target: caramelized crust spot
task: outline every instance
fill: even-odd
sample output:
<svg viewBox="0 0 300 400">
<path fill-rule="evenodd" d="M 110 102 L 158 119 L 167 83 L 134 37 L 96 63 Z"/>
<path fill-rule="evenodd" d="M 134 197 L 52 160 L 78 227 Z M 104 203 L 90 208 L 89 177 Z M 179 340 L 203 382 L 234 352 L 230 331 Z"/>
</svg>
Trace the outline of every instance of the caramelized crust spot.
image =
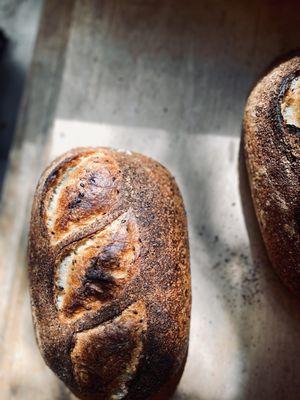
<svg viewBox="0 0 300 400">
<path fill-rule="evenodd" d="M 121 177 L 121 173 L 115 160 L 108 153 L 98 151 L 91 154 L 85 154 L 65 164 L 61 168 L 56 174 L 55 180 L 46 195 L 45 210 L 46 225 L 52 242 L 54 244 L 60 241 L 70 234 L 81 229 L 105 214 L 112 209 L 117 202 Z"/>
<path fill-rule="evenodd" d="M 138 301 L 126 309 L 120 316 L 109 322 L 94 328 L 76 334 L 75 339 L 75 345 L 71 354 L 74 376 L 78 385 L 89 393 L 98 394 L 100 399 L 103 394 L 109 392 L 108 396 L 103 397 L 103 399 L 119 400 L 124 398 L 127 394 L 128 390 L 128 384 L 133 378 L 136 372 L 143 347 L 143 336 L 146 332 L 147 328 L 147 320 L 145 306 L 142 301 Z"/>
<path fill-rule="evenodd" d="M 56 270 L 56 289 L 55 293 L 57 310 L 59 310 L 62 318 L 78 318 L 83 312 L 100 309 L 102 305 L 117 297 L 127 284 L 137 272 L 137 261 L 140 251 L 139 233 L 136 220 L 131 210 L 129 210 L 122 215 L 103 230 L 75 244 L 65 256 L 59 260 Z"/>
</svg>

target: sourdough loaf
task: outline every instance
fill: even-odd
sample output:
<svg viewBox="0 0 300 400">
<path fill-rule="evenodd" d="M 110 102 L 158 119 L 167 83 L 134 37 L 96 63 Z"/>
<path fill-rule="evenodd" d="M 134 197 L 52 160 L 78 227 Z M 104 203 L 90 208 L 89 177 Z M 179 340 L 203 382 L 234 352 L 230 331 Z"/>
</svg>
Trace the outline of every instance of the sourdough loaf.
<svg viewBox="0 0 300 400">
<path fill-rule="evenodd" d="M 181 196 L 176 183 L 167 170 L 158 163 L 140 154 L 116 151 L 105 148 L 81 148 L 70 151 L 53 162 L 46 170 L 40 179 L 33 202 L 29 242 L 29 276 L 33 318 L 38 345 L 47 364 L 79 398 L 92 400 L 111 399 L 166 399 L 173 391 L 181 375 L 187 355 L 191 296 L 190 287 L 189 255 L 186 217 Z"/>
<path fill-rule="evenodd" d="M 300 295 L 300 194 L 299 190 L 300 168 L 300 57 L 296 56 L 277 66 L 258 82 L 250 95 L 246 106 L 244 118 L 244 137 L 246 160 L 253 199 L 263 238 L 272 264 L 286 285 L 298 295 Z"/>
</svg>

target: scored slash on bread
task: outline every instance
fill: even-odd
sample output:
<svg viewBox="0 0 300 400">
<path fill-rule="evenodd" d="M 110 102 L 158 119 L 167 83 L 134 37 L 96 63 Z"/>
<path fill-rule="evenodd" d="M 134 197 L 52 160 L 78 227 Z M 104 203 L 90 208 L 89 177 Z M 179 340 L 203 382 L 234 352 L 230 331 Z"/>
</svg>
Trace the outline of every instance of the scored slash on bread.
<svg viewBox="0 0 300 400">
<path fill-rule="evenodd" d="M 94 387 L 96 393 L 96 399 L 99 399 L 99 393 L 105 397 L 105 392 L 109 391 L 112 400 L 116 400 L 124 398 L 128 391 L 127 384 L 132 378 L 136 371 L 143 348 L 143 343 L 142 336 L 145 335 L 147 327 L 146 318 L 146 310 L 142 301 L 135 303 L 122 312 L 120 316 L 109 322 L 86 331 L 80 332 L 75 335 L 75 345 L 71 353 L 71 358 L 74 366 L 74 376 L 79 385 L 88 389 Z"/>
<path fill-rule="evenodd" d="M 150 399 L 163 400 L 174 390 L 183 370 L 188 348 L 190 305 L 191 301 L 188 238 L 185 212 L 181 196 L 176 183 L 167 170 L 155 161 L 136 153 L 129 154 L 104 148 L 82 148 L 70 151 L 53 162 L 42 175 L 34 198 L 29 239 L 29 277 L 33 317 L 37 339 L 42 355 L 49 366 L 79 398 L 89 400 Z"/>
<path fill-rule="evenodd" d="M 121 171 L 119 170 L 114 158 L 108 156 L 107 152 L 104 151 L 94 152 L 79 154 L 68 162 L 52 172 L 48 179 L 50 186 L 45 195 L 45 206 L 44 210 L 48 230 L 51 235 L 51 242 L 56 243 L 64 238 L 70 233 L 74 234 L 74 230 L 79 230 L 93 222 L 95 217 L 100 218 L 109 210 L 111 210 L 119 195 L 119 184 Z"/>
<path fill-rule="evenodd" d="M 300 175 L 300 56 L 295 56 L 277 66 L 258 82 L 248 99 L 244 116 L 244 140 L 246 161 L 253 200 L 262 235 L 272 264 L 283 281 L 295 294 L 300 295 L 300 193 L 299 189 Z"/>
<path fill-rule="evenodd" d="M 73 316 L 77 318 L 84 312 L 88 310 L 99 310 L 101 306 L 117 296 L 124 285 L 137 273 L 140 248 L 139 236 L 137 224 L 133 212 L 130 210 L 124 213 L 102 230 L 84 239 L 71 244 L 64 249 L 62 258 L 58 260 L 55 276 L 56 286 L 56 306 L 61 312 L 60 316 L 69 318 Z"/>
</svg>

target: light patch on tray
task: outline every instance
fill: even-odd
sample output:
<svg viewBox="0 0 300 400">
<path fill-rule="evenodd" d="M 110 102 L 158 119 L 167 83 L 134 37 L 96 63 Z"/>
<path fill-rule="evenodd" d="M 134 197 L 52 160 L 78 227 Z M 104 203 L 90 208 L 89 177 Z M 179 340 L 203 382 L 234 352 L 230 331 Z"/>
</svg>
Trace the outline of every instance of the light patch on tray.
<svg viewBox="0 0 300 400">
<path fill-rule="evenodd" d="M 291 83 L 289 88 L 286 92 L 282 101 L 281 106 L 281 112 L 284 120 L 288 125 L 292 125 L 296 127 L 300 128 L 300 77 L 296 77 Z"/>
</svg>

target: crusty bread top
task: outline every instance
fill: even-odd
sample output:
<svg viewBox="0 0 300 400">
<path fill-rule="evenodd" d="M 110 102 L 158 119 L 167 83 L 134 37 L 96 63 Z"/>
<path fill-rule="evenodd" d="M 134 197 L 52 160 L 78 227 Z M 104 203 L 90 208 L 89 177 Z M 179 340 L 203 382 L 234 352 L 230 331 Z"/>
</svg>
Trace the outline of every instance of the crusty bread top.
<svg viewBox="0 0 300 400">
<path fill-rule="evenodd" d="M 29 245 L 29 273 L 33 314 L 38 342 L 46 362 L 81 399 L 105 398 L 118 399 L 143 399 L 153 395 L 177 376 L 186 356 L 188 341 L 190 306 L 189 252 L 185 211 L 177 185 L 167 170 L 158 163 L 137 153 L 128 154 L 104 148 L 83 148 L 70 151 L 56 160 L 46 169 L 39 182 L 33 203 Z"/>
<path fill-rule="evenodd" d="M 297 120 L 300 104 L 300 97 L 297 87 L 300 74 L 300 56 L 295 56 L 272 70 L 262 79 L 257 84 L 250 95 L 246 106 L 244 118 L 244 134 L 246 158 L 256 213 L 270 258 L 274 266 L 287 285 L 300 296 L 300 194 L 299 190 L 300 168 L 300 131 Z"/>
</svg>

